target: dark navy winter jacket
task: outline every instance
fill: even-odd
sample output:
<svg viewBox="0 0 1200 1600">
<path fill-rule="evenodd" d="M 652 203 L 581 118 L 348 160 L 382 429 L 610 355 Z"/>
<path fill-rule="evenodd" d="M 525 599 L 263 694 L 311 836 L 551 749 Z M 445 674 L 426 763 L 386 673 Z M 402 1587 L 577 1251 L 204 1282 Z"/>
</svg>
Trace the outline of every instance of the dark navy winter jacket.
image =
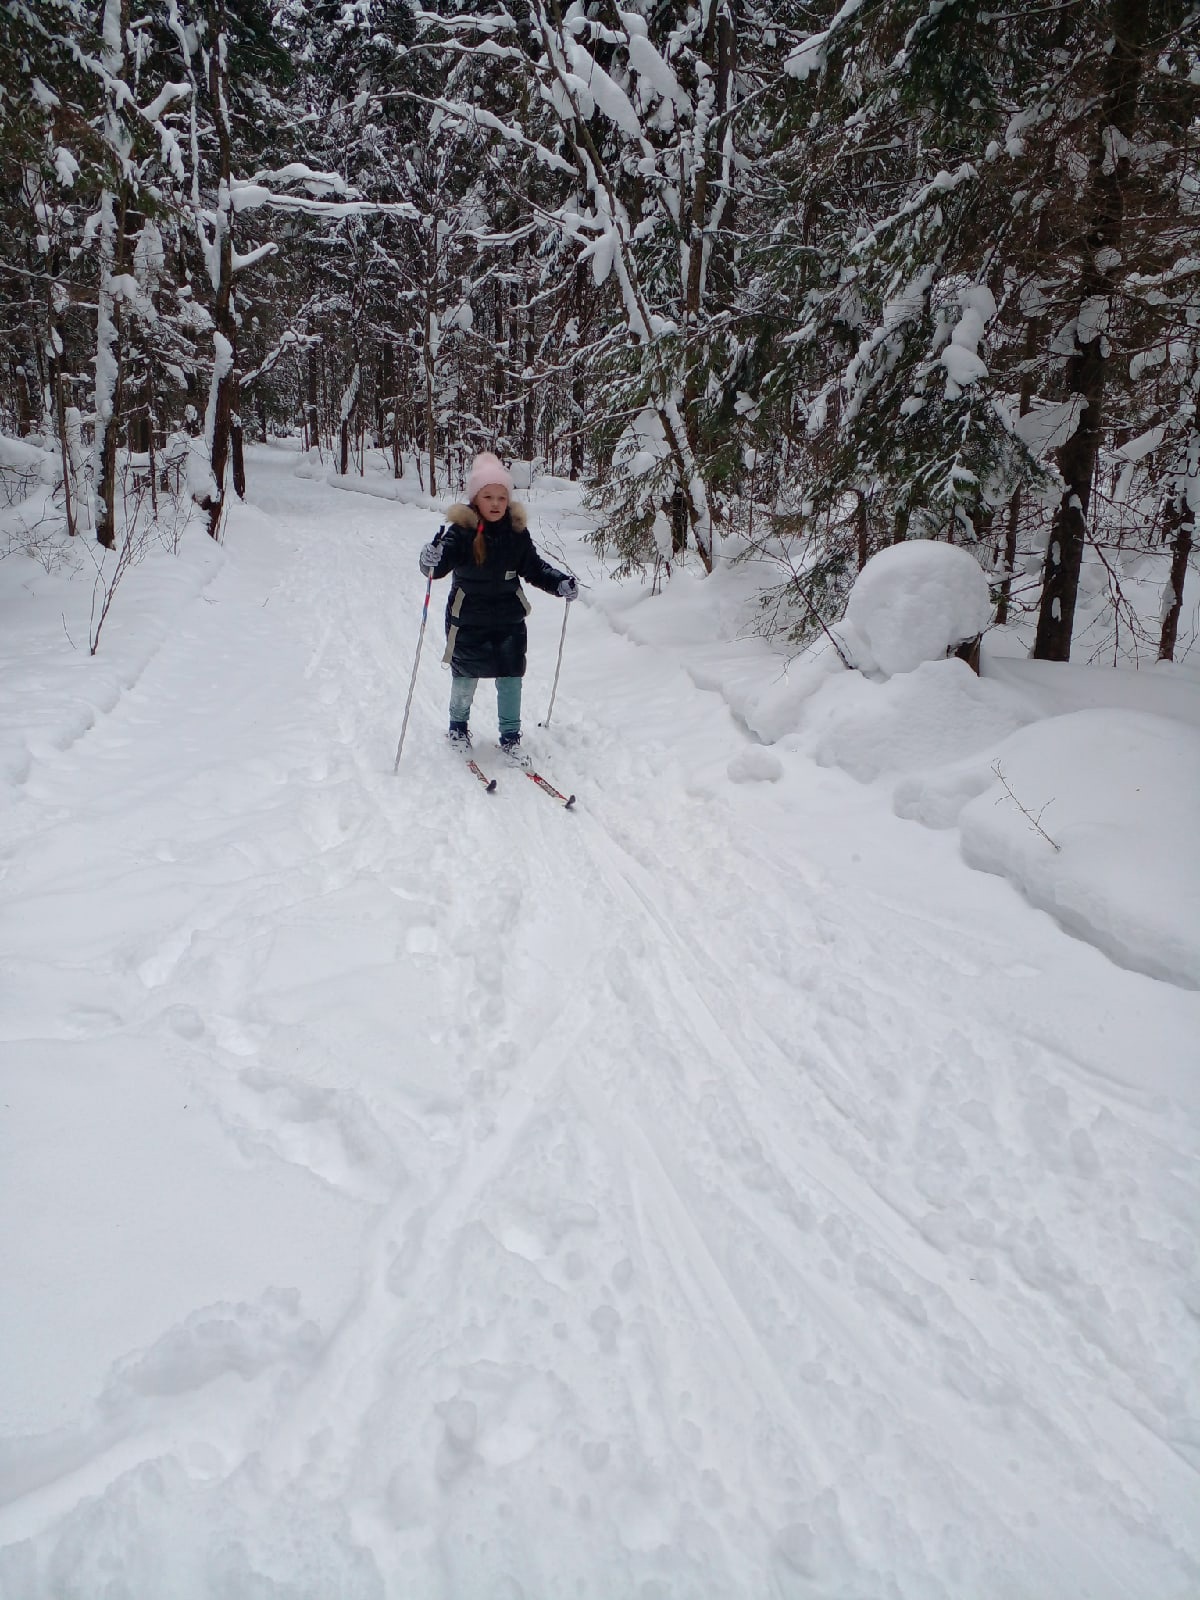
<svg viewBox="0 0 1200 1600">
<path fill-rule="evenodd" d="M 553 595 L 566 575 L 546 562 L 536 550 L 529 535 L 524 507 L 512 502 L 504 516 L 495 523 L 484 523 L 486 554 L 483 564 L 474 563 L 473 542 L 482 520 L 470 505 L 457 504 L 450 507 L 434 579 L 454 573 L 446 608 L 447 659 L 455 674 L 479 678 L 525 675 L 527 635 L 525 618 L 531 606 L 521 586 L 521 579 Z"/>
</svg>

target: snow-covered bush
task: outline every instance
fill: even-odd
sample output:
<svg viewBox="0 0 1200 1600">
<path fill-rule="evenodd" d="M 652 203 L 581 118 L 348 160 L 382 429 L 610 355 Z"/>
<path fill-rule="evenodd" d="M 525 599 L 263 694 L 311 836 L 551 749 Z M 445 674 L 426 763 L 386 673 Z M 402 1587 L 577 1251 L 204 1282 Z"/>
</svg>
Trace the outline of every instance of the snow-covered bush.
<svg viewBox="0 0 1200 1600">
<path fill-rule="evenodd" d="M 911 671 L 923 662 L 941 659 L 961 644 L 976 637 L 988 622 L 991 606 L 987 579 L 973 556 L 957 546 L 926 540 L 912 540 L 883 549 L 867 562 L 854 583 L 839 633 L 855 664 L 863 671 L 889 675 Z"/>
</svg>

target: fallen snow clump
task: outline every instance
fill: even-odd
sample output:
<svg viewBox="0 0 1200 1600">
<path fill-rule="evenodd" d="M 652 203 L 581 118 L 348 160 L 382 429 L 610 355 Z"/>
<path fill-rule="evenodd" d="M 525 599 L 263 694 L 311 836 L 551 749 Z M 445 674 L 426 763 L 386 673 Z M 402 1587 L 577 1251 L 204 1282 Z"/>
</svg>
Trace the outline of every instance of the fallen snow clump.
<svg viewBox="0 0 1200 1600">
<path fill-rule="evenodd" d="M 911 671 L 925 661 L 942 659 L 960 643 L 975 638 L 987 623 L 991 608 L 987 579 L 975 559 L 963 549 L 936 541 L 909 540 L 880 551 L 865 564 L 851 591 L 840 633 L 857 667 L 886 676 Z"/>
</svg>

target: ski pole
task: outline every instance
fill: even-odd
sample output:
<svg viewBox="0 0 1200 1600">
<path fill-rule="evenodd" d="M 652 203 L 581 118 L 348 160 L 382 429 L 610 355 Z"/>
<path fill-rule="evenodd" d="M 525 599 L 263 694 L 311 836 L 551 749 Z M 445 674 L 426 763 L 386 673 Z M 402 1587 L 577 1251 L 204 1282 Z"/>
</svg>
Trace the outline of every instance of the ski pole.
<svg viewBox="0 0 1200 1600">
<path fill-rule="evenodd" d="M 404 743 L 415 685 L 427 619 L 433 579 L 430 574 L 428 577 L 415 658 L 393 770 L 394 774 L 397 772 Z"/>
<path fill-rule="evenodd" d="M 564 614 L 557 661 L 549 707 L 542 726 L 547 728 L 550 723 L 561 667 L 567 622 L 570 606 L 564 602 Z"/>
</svg>

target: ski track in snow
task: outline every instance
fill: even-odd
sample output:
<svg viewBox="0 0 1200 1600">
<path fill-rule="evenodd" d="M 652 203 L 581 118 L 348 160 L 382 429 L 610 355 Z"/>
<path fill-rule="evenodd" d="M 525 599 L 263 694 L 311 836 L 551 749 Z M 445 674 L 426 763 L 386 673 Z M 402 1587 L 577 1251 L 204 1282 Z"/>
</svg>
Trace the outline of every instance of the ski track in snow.
<svg viewBox="0 0 1200 1600">
<path fill-rule="evenodd" d="M 286 459 L 261 458 L 250 505 L 232 512 L 231 557 L 111 712 L 60 755 L 35 763 L 13 808 L 2 974 L 24 997 L 9 1049 L 18 1156 L 76 1221 L 78 1260 L 39 1260 L 40 1222 L 3 1260 L 35 1281 L 27 1311 L 5 1314 L 22 1354 L 3 1386 L 10 1438 L 0 1443 L 0 1596 L 149 1596 L 661 1597 L 1179 1600 L 1198 1593 L 1194 1110 L 1139 1082 L 1137 1061 L 1195 1038 L 1196 997 L 1112 967 L 843 776 L 784 755 L 782 782 L 729 783 L 725 767 L 753 747 L 718 702 L 677 666 L 618 636 L 587 601 L 574 609 L 554 730 L 536 733 L 557 647 L 557 606 L 536 607 L 525 720 L 551 780 L 580 796 L 567 816 L 477 743 L 499 792 L 487 798 L 440 745 L 446 698 L 437 592 L 400 775 L 390 773 L 423 590 L 414 555 L 432 517 L 293 479 Z M 71 1108 L 93 1119 L 91 1164 L 63 1176 L 40 1150 L 71 1133 Z M 48 1077 L 65 1088 L 57 1122 L 33 1090 Z M 481 684 L 474 726 L 492 727 L 491 685 Z"/>
</svg>

